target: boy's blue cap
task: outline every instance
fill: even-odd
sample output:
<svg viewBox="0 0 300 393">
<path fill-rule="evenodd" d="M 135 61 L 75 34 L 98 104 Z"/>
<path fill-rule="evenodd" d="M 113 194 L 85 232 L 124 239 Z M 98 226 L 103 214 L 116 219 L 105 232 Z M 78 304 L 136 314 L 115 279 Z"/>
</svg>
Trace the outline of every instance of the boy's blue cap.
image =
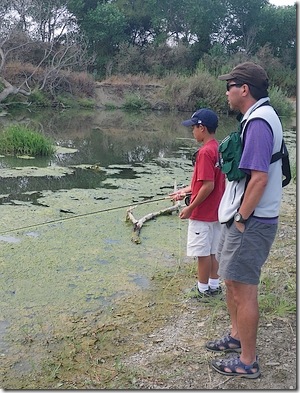
<svg viewBox="0 0 300 393">
<path fill-rule="evenodd" d="M 201 124 L 209 128 L 215 130 L 218 126 L 218 118 L 215 112 L 209 109 L 203 108 L 198 110 L 193 114 L 191 118 L 182 122 L 181 124 L 188 127 L 194 125 Z"/>
</svg>

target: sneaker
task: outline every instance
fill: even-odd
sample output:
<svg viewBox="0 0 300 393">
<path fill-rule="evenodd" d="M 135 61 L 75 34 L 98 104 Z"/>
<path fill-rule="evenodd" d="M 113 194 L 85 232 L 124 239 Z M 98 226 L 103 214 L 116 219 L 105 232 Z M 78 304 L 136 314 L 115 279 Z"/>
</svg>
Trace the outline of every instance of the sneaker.
<svg viewBox="0 0 300 393">
<path fill-rule="evenodd" d="M 215 296 L 222 295 L 222 290 L 221 286 L 217 287 L 219 288 L 213 289 L 210 287 L 209 286 L 209 291 L 211 295 L 211 296 Z"/>
<path fill-rule="evenodd" d="M 209 289 L 203 292 L 200 292 L 197 283 L 190 291 L 189 293 L 190 297 L 195 298 L 200 301 L 208 300 L 212 297 L 211 293 Z"/>
</svg>

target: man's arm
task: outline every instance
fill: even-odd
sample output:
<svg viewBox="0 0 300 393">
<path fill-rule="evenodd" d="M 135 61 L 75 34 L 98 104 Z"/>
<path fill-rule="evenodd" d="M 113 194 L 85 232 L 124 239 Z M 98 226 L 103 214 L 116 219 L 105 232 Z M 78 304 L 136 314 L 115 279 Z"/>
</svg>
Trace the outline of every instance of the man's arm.
<svg viewBox="0 0 300 393">
<path fill-rule="evenodd" d="M 268 181 L 268 173 L 259 171 L 252 170 L 250 179 L 246 189 L 242 203 L 239 209 L 239 211 L 244 219 L 248 219 L 249 217 L 255 209 L 259 202 L 263 194 Z"/>
</svg>

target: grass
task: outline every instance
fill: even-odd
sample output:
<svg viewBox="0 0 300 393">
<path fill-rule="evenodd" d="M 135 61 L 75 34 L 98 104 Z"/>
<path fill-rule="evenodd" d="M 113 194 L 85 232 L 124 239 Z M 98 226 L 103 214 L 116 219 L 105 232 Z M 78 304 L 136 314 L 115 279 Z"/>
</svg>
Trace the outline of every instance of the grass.
<svg viewBox="0 0 300 393">
<path fill-rule="evenodd" d="M 16 155 L 43 156 L 48 156 L 54 154 L 54 147 L 51 141 L 40 133 L 31 129 L 26 126 L 17 124 L 7 127 L 0 136 L 0 154 Z"/>
<path fill-rule="evenodd" d="M 261 315 L 266 318 L 283 317 L 288 316 L 286 315 L 296 313 L 296 283 L 294 275 L 291 275 L 288 271 L 283 269 L 280 273 L 273 272 L 269 269 L 266 269 L 261 276 L 259 301 L 260 311 Z"/>
</svg>

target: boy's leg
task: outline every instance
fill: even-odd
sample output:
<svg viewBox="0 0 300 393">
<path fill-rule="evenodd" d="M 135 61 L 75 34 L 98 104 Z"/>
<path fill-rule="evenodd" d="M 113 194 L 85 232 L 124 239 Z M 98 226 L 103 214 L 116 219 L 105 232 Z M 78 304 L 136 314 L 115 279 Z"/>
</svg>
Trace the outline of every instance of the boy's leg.
<svg viewBox="0 0 300 393">
<path fill-rule="evenodd" d="M 211 257 L 211 264 L 210 273 L 209 277 L 212 279 L 219 279 L 218 271 L 219 265 L 217 260 L 216 259 L 215 254 L 212 254 Z"/>
<path fill-rule="evenodd" d="M 198 257 L 198 289 L 202 292 L 208 290 L 208 284 L 211 267 L 211 255 L 207 256 Z"/>
</svg>

